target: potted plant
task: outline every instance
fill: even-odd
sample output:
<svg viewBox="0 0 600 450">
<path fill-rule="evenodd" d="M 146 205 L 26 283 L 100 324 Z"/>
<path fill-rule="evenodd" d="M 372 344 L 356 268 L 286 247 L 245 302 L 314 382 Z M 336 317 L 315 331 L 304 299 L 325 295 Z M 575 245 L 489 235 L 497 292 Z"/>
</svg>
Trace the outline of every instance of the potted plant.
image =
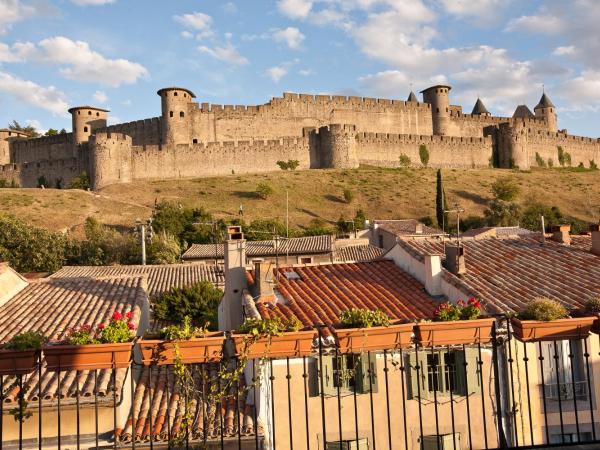
<svg viewBox="0 0 600 450">
<path fill-rule="evenodd" d="M 71 370 L 86 370 L 124 368 L 129 366 L 133 343 L 135 326 L 131 321 L 133 314 L 130 312 L 124 315 L 116 311 L 112 316 L 108 324 L 99 323 L 95 328 L 87 324 L 70 328 L 62 340 L 49 343 L 42 348 L 48 369 L 52 371 Z"/>
<path fill-rule="evenodd" d="M 33 331 L 27 331 L 14 336 L 7 342 L 0 346 L 0 375 L 25 375 L 34 371 L 40 354 L 41 349 L 46 340 L 45 336 L 39 332 Z"/>
<path fill-rule="evenodd" d="M 208 332 L 207 327 L 201 328 L 192 326 L 190 316 L 186 316 L 182 325 L 171 325 L 164 328 L 155 335 L 147 335 L 138 343 L 142 354 L 142 361 L 144 365 L 172 365 L 177 360 L 183 364 L 201 363 L 215 361 L 219 361 L 222 357 L 225 337 L 223 332 Z"/>
<path fill-rule="evenodd" d="M 495 318 L 481 318 L 481 305 L 478 299 L 472 298 L 465 302 L 459 299 L 456 304 L 449 302 L 442 303 L 436 308 L 433 321 L 420 322 L 415 325 L 415 340 L 421 347 L 434 346 L 488 343 L 491 339 L 491 331 Z"/>
<path fill-rule="evenodd" d="M 311 353 L 315 330 L 300 331 L 303 325 L 294 315 L 290 319 L 284 321 L 277 317 L 266 319 L 246 319 L 238 331 L 232 334 L 232 339 L 235 345 L 236 355 L 248 359 L 252 359 L 268 357 L 273 358 L 309 356 Z"/>
<path fill-rule="evenodd" d="M 597 334 L 600 334 L 600 297 L 598 298 L 590 299 L 585 303 L 583 308 L 581 311 L 581 315 L 595 317 L 596 319 L 593 324 L 591 331 Z"/>
<path fill-rule="evenodd" d="M 338 347 L 341 353 L 359 353 L 374 350 L 397 349 L 410 346 L 413 333 L 413 323 L 392 323 L 388 315 L 380 310 L 373 310 L 352 308 L 341 313 L 339 317 L 339 323 L 335 328 L 335 334 Z"/>
<path fill-rule="evenodd" d="M 531 342 L 547 340 L 562 340 L 581 339 L 587 337 L 597 316 L 571 317 L 568 310 L 558 301 L 544 297 L 539 297 L 529 301 L 524 311 L 511 319 L 514 336 L 522 342 Z"/>
</svg>

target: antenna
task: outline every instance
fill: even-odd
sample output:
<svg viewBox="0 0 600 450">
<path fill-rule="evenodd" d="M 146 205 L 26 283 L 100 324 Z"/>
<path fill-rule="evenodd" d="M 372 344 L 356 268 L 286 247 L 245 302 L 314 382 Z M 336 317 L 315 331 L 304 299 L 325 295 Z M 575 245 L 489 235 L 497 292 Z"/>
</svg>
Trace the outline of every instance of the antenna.
<svg viewBox="0 0 600 450">
<path fill-rule="evenodd" d="M 457 204 L 454 204 L 454 209 L 448 210 L 444 210 L 444 213 L 456 213 L 457 217 L 457 245 L 460 245 L 460 214 L 466 211 Z"/>
<path fill-rule="evenodd" d="M 542 245 L 545 245 L 545 219 L 543 215 L 540 216 L 541 221 L 542 235 Z"/>
</svg>

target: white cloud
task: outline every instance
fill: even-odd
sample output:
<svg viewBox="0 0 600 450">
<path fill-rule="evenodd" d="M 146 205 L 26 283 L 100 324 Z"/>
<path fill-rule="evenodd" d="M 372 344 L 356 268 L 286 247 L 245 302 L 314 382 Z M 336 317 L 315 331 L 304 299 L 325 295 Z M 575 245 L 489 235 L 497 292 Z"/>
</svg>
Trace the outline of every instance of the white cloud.
<svg viewBox="0 0 600 450">
<path fill-rule="evenodd" d="M 302 44 L 305 39 L 305 35 L 301 33 L 299 29 L 294 27 L 287 27 L 287 28 L 274 31 L 273 36 L 274 41 L 280 43 L 284 43 L 291 49 L 297 50 L 301 48 Z"/>
<path fill-rule="evenodd" d="M 567 99 L 567 104 L 566 109 L 570 111 L 578 111 L 589 110 L 596 111 L 600 110 L 600 71 L 594 70 L 586 70 L 576 77 L 566 82 L 561 89 L 561 96 Z"/>
<path fill-rule="evenodd" d="M 114 3 L 117 1 L 115 0 L 71 0 L 71 2 L 79 6 L 99 6 Z"/>
<path fill-rule="evenodd" d="M 277 6 L 280 12 L 285 16 L 292 19 L 302 19 L 307 17 L 311 11 L 313 4 L 313 0 L 280 0 L 277 2 Z"/>
<path fill-rule="evenodd" d="M 190 39 L 194 37 L 194 34 L 186 30 L 185 30 L 180 33 L 180 34 L 183 38 L 188 39 Z"/>
<path fill-rule="evenodd" d="M 226 44 L 213 47 L 203 46 L 199 46 L 198 49 L 201 52 L 207 54 L 216 59 L 233 65 L 245 65 L 250 62 L 242 55 L 238 51 L 229 41 Z"/>
<path fill-rule="evenodd" d="M 87 42 L 81 41 L 74 41 L 61 36 L 41 40 L 37 45 L 30 43 L 18 43 L 13 46 L 14 50 L 19 57 L 24 60 L 60 66 L 59 72 L 66 78 L 77 81 L 94 82 L 109 86 L 116 87 L 122 84 L 131 84 L 136 82 L 139 78 L 149 76 L 146 68 L 140 64 L 124 59 L 108 59 L 99 53 L 92 50 Z"/>
<path fill-rule="evenodd" d="M 573 55 L 577 53 L 576 47 L 572 46 L 559 46 L 554 49 L 553 54 L 557 56 Z"/>
<path fill-rule="evenodd" d="M 29 18 L 38 14 L 39 12 L 38 7 L 31 4 L 27 4 L 20 0 L 0 0 L 0 34 L 6 33 L 10 28 L 12 24 Z"/>
<path fill-rule="evenodd" d="M 68 105 L 65 94 L 53 86 L 43 87 L 31 81 L 22 79 L 5 72 L 0 72 L 0 91 L 12 96 L 18 100 L 49 111 L 57 115 L 67 116 Z"/>
<path fill-rule="evenodd" d="M 441 0 L 442 5 L 447 12 L 460 18 L 474 18 L 488 22 L 498 18 L 500 12 L 508 7 L 512 2 L 512 0 Z"/>
<path fill-rule="evenodd" d="M 280 79 L 288 73 L 288 69 L 282 66 L 275 66 L 268 69 L 267 68 L 266 75 L 269 77 L 275 82 L 279 82 Z"/>
<path fill-rule="evenodd" d="M 538 15 L 522 16 L 511 20 L 506 27 L 506 31 L 523 31 L 533 33 L 540 33 L 553 35 L 562 32 L 564 29 L 565 25 L 560 17 L 549 14 L 542 14 Z"/>
<path fill-rule="evenodd" d="M 371 93 L 380 97 L 393 98 L 397 98 L 410 91 L 410 79 L 406 73 L 396 70 L 387 70 L 359 78 L 359 82 Z"/>
<path fill-rule="evenodd" d="M 108 97 L 105 92 L 101 91 L 96 91 L 93 96 L 94 100 L 99 103 L 103 104 L 107 102 L 108 101 Z"/>
<path fill-rule="evenodd" d="M 19 61 L 19 60 L 18 56 L 14 53 L 8 45 L 0 42 L 0 63 L 3 62 L 15 62 Z"/>
<path fill-rule="evenodd" d="M 311 69 L 302 69 L 298 71 L 299 74 L 303 76 L 310 76 L 314 74 L 314 71 Z"/>
<path fill-rule="evenodd" d="M 174 19 L 185 27 L 197 30 L 203 30 L 210 29 L 212 22 L 212 17 L 206 14 L 199 12 L 188 13 L 190 14 L 177 15 L 173 16 Z"/>
</svg>

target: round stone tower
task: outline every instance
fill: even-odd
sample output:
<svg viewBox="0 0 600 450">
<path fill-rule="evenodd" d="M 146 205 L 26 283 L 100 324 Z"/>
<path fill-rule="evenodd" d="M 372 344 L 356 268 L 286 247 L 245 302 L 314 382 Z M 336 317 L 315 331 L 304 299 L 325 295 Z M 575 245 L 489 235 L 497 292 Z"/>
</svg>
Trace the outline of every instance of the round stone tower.
<svg viewBox="0 0 600 450">
<path fill-rule="evenodd" d="M 72 116 L 72 121 L 73 141 L 75 146 L 83 143 L 87 143 L 90 137 L 96 129 L 107 127 L 107 119 L 109 111 L 105 109 L 98 108 L 90 106 L 80 106 L 69 109 L 68 111 Z"/>
<path fill-rule="evenodd" d="M 450 124 L 449 95 L 450 86 L 444 85 L 437 85 L 428 88 L 422 91 L 424 102 L 431 104 L 432 114 L 432 126 L 434 135 L 449 135 Z"/>
<path fill-rule="evenodd" d="M 557 132 L 557 120 L 556 109 L 555 107 L 547 95 L 544 92 L 539 102 L 534 108 L 535 118 L 546 119 L 548 126 L 548 130 L 552 132 Z"/>
<path fill-rule="evenodd" d="M 162 113 L 161 124 L 161 143 L 165 145 L 190 144 L 191 115 L 189 106 L 195 97 L 193 92 L 184 88 L 170 87 L 161 89 L 157 93 L 161 98 Z"/>
<path fill-rule="evenodd" d="M 359 162 L 356 145 L 356 126 L 347 124 L 331 124 L 331 125 L 319 128 L 320 154 L 321 168 L 338 168 L 347 169 L 359 167 Z"/>
</svg>

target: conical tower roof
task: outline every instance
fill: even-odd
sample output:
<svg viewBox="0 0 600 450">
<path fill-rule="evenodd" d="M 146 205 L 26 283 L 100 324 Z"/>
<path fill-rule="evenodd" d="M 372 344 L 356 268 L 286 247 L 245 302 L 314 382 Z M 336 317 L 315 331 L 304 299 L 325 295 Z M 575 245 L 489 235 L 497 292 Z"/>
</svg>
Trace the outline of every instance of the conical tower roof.
<svg viewBox="0 0 600 450">
<path fill-rule="evenodd" d="M 475 104 L 471 114 L 474 115 L 490 114 L 483 103 L 480 98 L 477 98 L 477 100 Z"/>
<path fill-rule="evenodd" d="M 410 102 L 418 102 L 418 100 L 416 96 L 413 91 L 411 91 L 408 97 L 407 101 Z"/>
<path fill-rule="evenodd" d="M 544 92 L 539 102 L 535 107 L 534 110 L 536 109 L 543 108 L 551 107 L 555 107 L 549 98 Z"/>
<path fill-rule="evenodd" d="M 513 118 L 535 118 L 534 114 L 531 111 L 527 106 L 528 105 L 520 104 L 522 105 L 518 105 L 513 115 Z"/>
</svg>

